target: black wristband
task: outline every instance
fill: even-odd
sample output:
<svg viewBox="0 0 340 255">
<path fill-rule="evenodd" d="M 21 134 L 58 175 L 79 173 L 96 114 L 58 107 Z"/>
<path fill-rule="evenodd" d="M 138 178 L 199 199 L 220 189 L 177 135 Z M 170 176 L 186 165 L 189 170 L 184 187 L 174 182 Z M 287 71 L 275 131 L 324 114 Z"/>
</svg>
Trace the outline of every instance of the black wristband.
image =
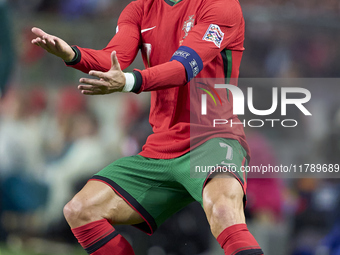
<svg viewBox="0 0 340 255">
<path fill-rule="evenodd" d="M 67 64 L 65 65 L 75 65 L 79 63 L 81 59 L 81 53 L 79 49 L 78 50 L 77 46 L 73 46 L 71 47 L 72 49 L 75 53 L 75 54 L 74 58 L 70 61 L 69 62 L 65 61 L 63 61 Z"/>
<path fill-rule="evenodd" d="M 135 82 L 135 84 L 132 90 L 131 91 L 131 92 L 138 93 L 139 93 L 141 88 L 142 84 L 143 81 L 142 76 L 140 72 L 136 70 L 134 70 L 133 73 L 136 79 Z"/>
</svg>

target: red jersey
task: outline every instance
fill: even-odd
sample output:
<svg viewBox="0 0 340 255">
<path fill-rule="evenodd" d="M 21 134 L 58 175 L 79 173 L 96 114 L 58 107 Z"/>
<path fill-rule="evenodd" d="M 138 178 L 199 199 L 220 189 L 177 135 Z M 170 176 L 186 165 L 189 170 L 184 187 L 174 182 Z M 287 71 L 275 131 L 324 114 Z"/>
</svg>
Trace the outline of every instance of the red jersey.
<svg viewBox="0 0 340 255">
<path fill-rule="evenodd" d="M 237 139 L 249 154 L 242 125 L 226 126 L 212 129 L 211 119 L 218 118 L 231 119 L 235 122 L 239 121 L 232 111 L 232 95 L 226 90 L 218 91 L 223 107 L 215 107 L 212 102 L 208 102 L 209 119 L 201 115 L 199 106 L 195 103 L 190 102 L 190 93 L 202 92 L 202 90 L 189 87 L 197 85 L 190 81 L 193 77 L 202 78 L 237 78 L 243 50 L 244 32 L 244 21 L 240 5 L 238 0 L 183 0 L 175 3 L 170 0 L 138 0 L 130 3 L 123 11 L 119 19 L 116 34 L 105 48 L 101 50 L 96 50 L 74 47 L 78 54 L 77 58 L 69 65 L 87 73 L 91 70 L 108 71 L 111 66 L 110 54 L 114 49 L 117 53 L 117 57 L 122 69 L 128 67 L 136 56 L 140 48 L 146 70 L 135 70 L 136 83 L 133 92 L 151 91 L 151 106 L 149 120 L 154 132 L 148 138 L 140 155 L 147 157 L 168 159 L 180 156 L 209 139 L 215 137 Z"/>
</svg>

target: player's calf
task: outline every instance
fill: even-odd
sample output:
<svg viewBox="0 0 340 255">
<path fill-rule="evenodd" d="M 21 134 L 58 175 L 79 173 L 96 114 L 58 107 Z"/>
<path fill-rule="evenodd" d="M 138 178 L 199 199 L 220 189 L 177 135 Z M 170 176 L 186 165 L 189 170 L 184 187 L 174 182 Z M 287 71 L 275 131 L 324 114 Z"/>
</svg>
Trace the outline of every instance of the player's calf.
<svg viewBox="0 0 340 255">
<path fill-rule="evenodd" d="M 248 230 L 245 221 L 243 206 L 243 190 L 239 182 L 234 178 L 230 176 L 226 176 L 225 178 L 214 178 L 205 186 L 203 193 L 203 206 L 213 234 L 223 249 L 226 255 L 234 254 L 235 255 L 259 255 L 263 254 L 262 250 L 254 238 Z"/>
<path fill-rule="evenodd" d="M 78 241 L 88 254 L 97 255 L 134 255 L 134 252 L 131 246 L 126 239 L 117 232 L 114 228 L 105 218 L 101 220 L 95 221 L 76 228 L 72 228 L 72 232 Z"/>
</svg>

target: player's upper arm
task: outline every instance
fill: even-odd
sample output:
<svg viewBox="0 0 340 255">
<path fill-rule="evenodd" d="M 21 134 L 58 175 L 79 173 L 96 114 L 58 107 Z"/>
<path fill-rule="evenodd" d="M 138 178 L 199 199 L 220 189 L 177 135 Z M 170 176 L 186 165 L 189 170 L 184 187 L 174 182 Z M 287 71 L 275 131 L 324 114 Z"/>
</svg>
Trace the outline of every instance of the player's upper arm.
<svg viewBox="0 0 340 255">
<path fill-rule="evenodd" d="M 176 60 L 182 63 L 186 70 L 188 81 L 195 77 L 203 68 L 208 63 L 213 59 L 225 48 L 233 50 L 243 50 L 244 32 L 244 23 L 242 11 L 238 1 L 236 0 L 216 0 L 214 1 L 206 1 L 206 4 L 202 6 L 196 18 L 197 22 L 177 51 L 173 55 L 172 60 Z"/>
<path fill-rule="evenodd" d="M 77 54 L 77 58 L 71 62 L 66 64 L 87 73 L 90 70 L 107 71 L 111 68 L 111 52 L 115 49 L 122 71 L 132 63 L 136 56 L 139 48 L 140 38 L 140 24 L 142 16 L 142 12 L 143 8 L 141 0 L 131 2 L 125 9 L 124 9 L 119 18 L 118 23 L 117 30 L 115 35 L 104 49 L 100 50 L 89 49 L 87 48 L 75 47 Z"/>
<path fill-rule="evenodd" d="M 116 30 L 116 34 L 109 43 L 103 50 L 111 52 L 116 49 L 117 55 L 122 69 L 124 69 L 130 65 L 136 56 L 139 48 L 140 40 L 140 26 L 142 15 L 143 10 L 142 5 L 142 1 L 133 1 L 124 9 L 119 18 L 118 23 Z"/>
</svg>

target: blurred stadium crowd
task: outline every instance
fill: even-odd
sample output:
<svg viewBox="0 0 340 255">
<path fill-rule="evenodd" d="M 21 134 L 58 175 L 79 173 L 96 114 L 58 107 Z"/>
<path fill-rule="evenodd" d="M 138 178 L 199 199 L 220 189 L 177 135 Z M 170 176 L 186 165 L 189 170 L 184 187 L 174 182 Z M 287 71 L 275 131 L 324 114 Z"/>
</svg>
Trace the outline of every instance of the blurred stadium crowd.
<svg viewBox="0 0 340 255">
<path fill-rule="evenodd" d="M 309 1 L 301 0 L 275 0 L 271 1 L 267 0 L 246 0 L 242 1 L 245 5 L 249 5 L 267 7 L 283 7 L 291 9 L 297 9 L 303 12 L 314 14 L 339 14 L 340 9 L 340 5 L 338 1 L 336 0 L 326 0 L 321 3 L 319 2 L 321 1 L 313 0 Z"/>
<path fill-rule="evenodd" d="M 13 7 L 21 11 L 38 12 L 46 12 L 64 15 L 67 16 L 78 17 L 84 15 L 93 15 L 94 19 L 100 16 L 112 17 L 112 12 L 116 12 L 121 6 L 125 6 L 128 1 L 108 0 L 57 0 L 53 1 L 49 0 L 33 0 L 29 1 L 19 0 L 11 0 L 10 3 Z M 338 0 L 326 0 L 321 3 L 317 0 L 312 0 L 308 1 L 304 0 L 243 0 L 242 2 L 243 6 L 248 5 L 254 7 L 281 7 L 288 8 L 294 11 L 294 9 L 307 13 L 320 15 L 327 14 L 325 15 L 334 14 L 339 14 L 340 10 L 340 5 Z"/>
<path fill-rule="evenodd" d="M 148 121 L 148 94 L 134 95 L 129 94 L 88 97 L 81 95 L 76 88 L 78 79 L 83 76 L 79 72 L 65 67 L 62 61 L 29 44 L 32 37 L 29 28 L 37 25 L 51 33 L 56 33 L 70 43 L 91 48 L 102 48 L 113 35 L 119 13 L 129 1 L 105 0 L 30 0 L 12 0 L 8 2 L 0 0 L 0 66 L 2 70 L 11 66 L 10 61 L 14 62 L 13 68 L 0 73 L 0 82 L 6 82 L 6 93 L 0 100 L 0 249 L 7 246 L 11 249 L 23 248 L 33 238 L 41 238 L 72 245 L 76 243 L 62 216 L 63 205 L 82 187 L 89 177 L 117 158 L 138 153 L 151 130 Z M 319 1 L 313 0 L 239 0 L 243 7 L 247 25 L 244 57 L 242 61 L 240 74 L 241 78 L 305 78 L 326 77 L 339 78 L 340 72 L 340 2 L 336 0 Z M 266 254 L 287 255 L 340 255 L 340 179 L 311 178 L 307 179 L 250 179 L 248 186 L 248 203 L 246 211 L 250 229 L 258 240 Z M 276 132 L 271 129 L 250 129 L 246 132 L 252 152 L 252 165 L 269 164 L 275 165 L 284 162 L 302 163 L 315 162 L 340 164 L 340 102 L 330 100 L 328 93 L 320 93 L 316 104 L 311 106 L 318 110 L 320 105 L 327 106 L 321 113 L 327 125 L 317 124 L 311 127 L 307 121 L 296 131 Z M 121 227 L 121 231 L 132 241 L 137 254 L 165 255 L 221 254 L 211 235 L 203 213 L 197 204 L 193 204 L 168 221 L 150 239 L 130 228 Z M 61 254 L 58 249 L 53 252 L 52 245 L 43 249 L 36 243 L 29 247 L 37 254 Z M 132 67 L 143 68 L 139 55 Z M 72 254 L 72 250 L 66 250 L 62 254 Z M 257 100 L 265 100 L 258 96 Z"/>
</svg>

